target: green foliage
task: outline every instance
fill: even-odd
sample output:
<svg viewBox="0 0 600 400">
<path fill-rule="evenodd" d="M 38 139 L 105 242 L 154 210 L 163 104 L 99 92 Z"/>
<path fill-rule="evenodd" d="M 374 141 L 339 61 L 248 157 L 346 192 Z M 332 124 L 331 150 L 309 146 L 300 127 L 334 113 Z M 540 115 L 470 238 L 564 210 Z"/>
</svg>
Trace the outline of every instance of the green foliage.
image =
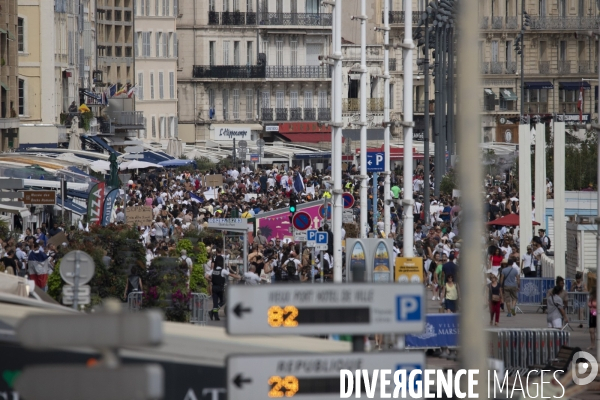
<svg viewBox="0 0 600 400">
<path fill-rule="evenodd" d="M 216 168 L 216 164 L 209 160 L 208 158 L 204 157 L 196 157 L 195 160 L 197 166 L 200 171 L 207 171 Z"/>
<path fill-rule="evenodd" d="M 93 112 L 91 111 L 86 111 L 88 112 L 81 113 L 81 118 L 82 126 L 83 128 L 86 132 L 90 130 L 91 121 L 94 117 Z"/>
<path fill-rule="evenodd" d="M 47 293 L 55 300 L 60 301 L 62 294 L 62 290 L 64 283 L 60 275 L 60 260 L 55 264 L 55 268 L 48 278 L 48 289 Z"/>
<path fill-rule="evenodd" d="M 7 222 L 3 220 L 0 220 L 0 238 L 2 238 L 3 239 L 8 237 L 10 232 L 9 226 Z"/>
<path fill-rule="evenodd" d="M 446 175 L 444 175 L 440 184 L 440 192 L 446 195 L 452 195 L 452 191 L 458 187 L 457 180 L 457 176 L 456 172 L 451 168 Z"/>
<path fill-rule="evenodd" d="M 186 239 L 183 239 L 179 240 L 176 247 L 179 254 L 182 250 L 186 250 L 187 253 L 190 254 L 193 248 L 193 246 L 190 240 Z"/>
<path fill-rule="evenodd" d="M 197 262 L 203 265 L 208 261 L 208 254 L 205 243 L 199 243 L 198 245 L 199 251 L 195 254 L 197 254 Z"/>
<path fill-rule="evenodd" d="M 192 273 L 190 279 L 190 291 L 193 293 L 207 293 L 207 289 L 208 285 L 206 279 L 204 275 L 204 264 L 199 263 L 195 263 L 193 266 Z"/>
<path fill-rule="evenodd" d="M 143 278 L 144 286 L 143 308 L 158 307 L 162 308 L 165 312 L 166 319 L 170 321 L 178 321 L 183 322 L 189 320 L 189 290 L 187 286 L 188 281 L 187 274 L 187 265 L 184 261 L 174 266 L 165 262 L 164 258 L 160 257 L 153 260 L 149 269 Z"/>
</svg>

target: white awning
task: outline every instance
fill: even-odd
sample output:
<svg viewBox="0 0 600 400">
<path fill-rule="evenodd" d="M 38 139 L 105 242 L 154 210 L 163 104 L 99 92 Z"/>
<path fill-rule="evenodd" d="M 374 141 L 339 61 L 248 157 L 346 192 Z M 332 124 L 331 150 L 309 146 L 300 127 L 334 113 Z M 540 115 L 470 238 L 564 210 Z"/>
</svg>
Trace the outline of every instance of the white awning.
<svg viewBox="0 0 600 400">
<path fill-rule="evenodd" d="M 242 128 L 249 129 L 255 131 L 261 131 L 263 130 L 263 126 L 259 124 L 238 124 L 232 123 L 230 124 L 211 124 L 211 125 L 210 129 L 227 128 Z"/>
</svg>

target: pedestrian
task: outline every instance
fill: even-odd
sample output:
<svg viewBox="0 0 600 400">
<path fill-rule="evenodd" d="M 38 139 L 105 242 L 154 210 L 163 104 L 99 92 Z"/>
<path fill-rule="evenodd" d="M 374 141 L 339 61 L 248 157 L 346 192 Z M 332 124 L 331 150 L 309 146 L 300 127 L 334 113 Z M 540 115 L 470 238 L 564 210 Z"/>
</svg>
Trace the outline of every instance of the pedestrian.
<svg viewBox="0 0 600 400">
<path fill-rule="evenodd" d="M 458 302 L 460 294 L 458 283 L 454 283 L 454 275 L 450 274 L 445 276 L 446 282 L 443 289 L 442 293 L 442 297 L 444 300 L 441 305 L 445 305 L 446 313 L 456 313 L 458 308 Z"/>
<path fill-rule="evenodd" d="M 577 309 L 579 320 L 583 322 L 584 314 L 584 308 L 582 307 L 583 293 L 587 293 L 587 289 L 585 284 L 583 281 L 583 276 L 582 272 L 577 272 L 575 277 L 575 281 L 571 287 L 571 292 L 576 292 L 581 294 L 575 294 L 575 300 L 574 305 Z M 583 328 L 583 323 L 579 323 L 579 328 Z"/>
<path fill-rule="evenodd" d="M 558 284 L 552 289 L 551 296 L 547 297 L 547 319 L 548 327 L 551 328 L 562 329 L 564 323 L 568 323 L 568 319 L 564 309 L 564 304 L 562 298 L 558 295 L 561 293 L 562 289 Z"/>
<path fill-rule="evenodd" d="M 495 324 L 495 326 L 499 326 L 500 309 L 500 305 L 503 300 L 502 295 L 502 291 L 498 282 L 498 277 L 492 274 L 489 274 L 489 278 L 491 282 L 488 286 L 488 297 L 490 316 L 490 325 Z"/>
<path fill-rule="evenodd" d="M 590 334 L 591 346 L 586 350 L 595 350 L 596 346 L 597 312 L 597 297 L 596 288 L 594 288 L 589 294 L 588 309 L 589 307 L 589 330 Z"/>
<path fill-rule="evenodd" d="M 216 255 L 213 262 L 212 272 L 209 278 L 212 283 L 212 290 L 213 308 L 211 312 L 209 312 L 209 317 L 213 320 L 219 321 L 220 320 L 218 312 L 221 307 L 225 304 L 225 300 L 224 296 L 227 277 L 230 276 L 240 280 L 240 276 L 231 272 L 225 268 L 224 261 L 222 254 L 222 249 L 218 248 L 216 252 Z"/>
</svg>

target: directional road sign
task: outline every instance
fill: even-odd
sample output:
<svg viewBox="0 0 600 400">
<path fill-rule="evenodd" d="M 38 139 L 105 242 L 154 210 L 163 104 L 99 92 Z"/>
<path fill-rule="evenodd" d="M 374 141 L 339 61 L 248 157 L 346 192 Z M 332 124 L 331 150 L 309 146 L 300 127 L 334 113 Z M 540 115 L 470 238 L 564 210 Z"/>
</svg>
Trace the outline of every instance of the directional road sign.
<svg viewBox="0 0 600 400">
<path fill-rule="evenodd" d="M 92 278 L 95 271 L 95 263 L 91 256 L 84 252 L 79 250 L 68 252 L 62 259 L 60 265 L 60 275 L 64 281 L 71 285 L 75 285 L 75 278 L 78 273 L 78 285 L 86 285 Z"/>
<path fill-rule="evenodd" d="M 405 370 L 407 379 L 412 369 L 424 370 L 425 366 L 424 352 L 399 353 L 395 351 L 385 353 L 315 354 L 246 355 L 227 357 L 227 392 L 229 400 L 266 399 L 291 397 L 305 399 L 318 399 L 327 400 L 340 399 L 340 368 L 352 371 L 353 377 L 356 369 L 368 370 L 371 374 L 374 369 L 387 369 L 393 372 L 400 369 Z M 395 387 L 392 374 L 387 377 L 390 381 L 383 392 L 391 398 Z M 381 379 L 377 379 L 374 390 L 374 399 L 381 399 Z M 363 396 L 367 398 L 363 383 Z M 353 388 L 358 386 L 353 382 Z M 353 393 L 351 398 L 356 398 Z"/>
<path fill-rule="evenodd" d="M 293 229 L 294 236 L 294 240 L 295 242 L 306 241 L 307 235 L 307 231 L 301 230 Z"/>
<path fill-rule="evenodd" d="M 315 249 L 317 250 L 321 250 L 325 251 L 328 250 L 328 232 L 317 232 L 315 239 Z"/>
<path fill-rule="evenodd" d="M 316 230 L 307 230 L 306 233 L 307 233 L 306 244 L 307 247 L 315 247 L 316 245 L 316 235 L 318 231 Z"/>
<path fill-rule="evenodd" d="M 385 156 L 385 152 L 367 152 L 367 172 L 380 172 L 384 171 L 385 161 L 384 163 Z"/>
<path fill-rule="evenodd" d="M 112 368 L 101 367 L 89 368 L 84 365 L 62 365 L 28 366 L 16 380 L 15 389 L 23 398 L 39 400 L 78 400 L 82 399 L 91 400 L 122 399 L 162 399 L 164 395 L 164 372 L 162 366 L 156 364 L 136 365 L 125 365 Z"/>
<path fill-rule="evenodd" d="M 352 208 L 352 207 L 354 204 L 354 197 L 351 193 L 345 192 L 342 194 L 343 204 L 344 208 L 347 209 Z"/>
<path fill-rule="evenodd" d="M 343 211 L 343 223 L 352 223 L 354 220 L 353 215 L 354 217 L 353 211 L 350 209 L 346 209 L 344 210 Z"/>
<path fill-rule="evenodd" d="M 227 320 L 227 332 L 232 335 L 300 335 L 304 334 L 321 335 L 329 334 L 414 333 L 423 333 L 425 326 L 425 312 L 424 287 L 420 285 L 391 283 L 351 283 L 343 285 L 327 284 L 309 286 L 298 284 L 285 285 L 281 287 L 277 285 L 257 286 L 247 286 L 235 285 L 229 286 L 227 298 L 233 312 Z"/>
<path fill-rule="evenodd" d="M 78 296 L 78 303 L 85 305 L 91 303 L 91 289 L 89 285 L 80 285 L 77 290 Z M 75 291 L 74 289 L 75 287 L 71 285 L 64 285 L 62 293 L 62 300 L 63 304 L 68 305 L 73 304 Z"/>
<path fill-rule="evenodd" d="M 296 213 L 295 213 L 292 219 L 292 224 L 294 228 L 300 231 L 304 231 L 310 228 L 311 222 L 311 215 L 306 212 L 301 211 Z"/>
<path fill-rule="evenodd" d="M 329 202 L 327 205 L 327 213 L 326 210 L 325 205 L 321 205 L 319 209 L 319 215 L 320 215 L 322 219 L 331 219 L 332 215 L 332 212 L 331 205 Z"/>
</svg>

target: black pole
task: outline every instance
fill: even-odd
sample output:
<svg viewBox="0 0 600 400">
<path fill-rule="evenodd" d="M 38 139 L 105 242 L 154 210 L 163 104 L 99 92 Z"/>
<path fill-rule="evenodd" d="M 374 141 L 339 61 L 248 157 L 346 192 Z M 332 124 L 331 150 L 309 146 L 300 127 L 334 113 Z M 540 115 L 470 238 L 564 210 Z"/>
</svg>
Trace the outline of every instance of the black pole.
<svg viewBox="0 0 600 400">
<path fill-rule="evenodd" d="M 424 114 L 424 208 L 425 224 L 429 226 L 430 220 L 430 192 L 429 177 L 430 173 L 429 162 L 429 132 L 430 128 L 429 101 L 429 29 L 428 24 L 429 16 L 425 21 L 425 42 L 424 67 L 424 101 L 425 105 Z"/>
<path fill-rule="evenodd" d="M 441 30 L 438 25 L 436 28 L 435 61 L 435 78 L 434 82 L 435 86 L 435 103 L 434 126 L 434 147 L 435 145 L 434 160 L 435 169 L 434 174 L 434 195 L 439 197 L 440 187 L 440 181 L 439 176 L 440 162 L 439 158 L 440 152 L 440 131 L 441 126 L 440 122 L 442 113 L 440 105 L 441 105 L 440 83 L 441 83 L 440 52 L 440 36 Z"/>
<path fill-rule="evenodd" d="M 442 100 L 442 126 L 440 138 L 440 146 L 441 150 L 440 157 L 441 162 L 440 165 L 441 168 L 439 172 L 440 176 L 440 185 L 443 176 L 446 172 L 446 154 L 447 132 L 448 113 L 447 104 L 447 91 L 448 79 L 447 70 L 448 72 L 447 63 L 448 58 L 447 55 L 448 45 L 447 47 L 448 35 L 448 30 L 446 26 L 443 27 L 442 46 L 443 50 L 441 53 L 442 61 L 441 65 L 442 69 L 442 88 L 441 92 Z"/>
<path fill-rule="evenodd" d="M 522 5 L 521 14 L 521 73 L 521 82 L 520 111 L 521 123 L 523 123 L 524 109 L 524 47 L 525 49 L 524 40 L 524 26 L 525 4 L 525 0 L 521 0 Z"/>
<path fill-rule="evenodd" d="M 234 136 L 233 141 L 233 168 L 235 169 L 237 167 L 236 164 L 236 139 Z"/>
<path fill-rule="evenodd" d="M 448 149 L 449 157 L 448 166 L 452 167 L 452 156 L 455 152 L 454 143 L 455 139 L 454 134 L 454 63 L 454 54 L 453 52 L 454 48 L 453 44 L 454 36 L 453 28 L 451 25 L 449 32 L 448 73 L 449 84 L 448 88 Z"/>
</svg>

